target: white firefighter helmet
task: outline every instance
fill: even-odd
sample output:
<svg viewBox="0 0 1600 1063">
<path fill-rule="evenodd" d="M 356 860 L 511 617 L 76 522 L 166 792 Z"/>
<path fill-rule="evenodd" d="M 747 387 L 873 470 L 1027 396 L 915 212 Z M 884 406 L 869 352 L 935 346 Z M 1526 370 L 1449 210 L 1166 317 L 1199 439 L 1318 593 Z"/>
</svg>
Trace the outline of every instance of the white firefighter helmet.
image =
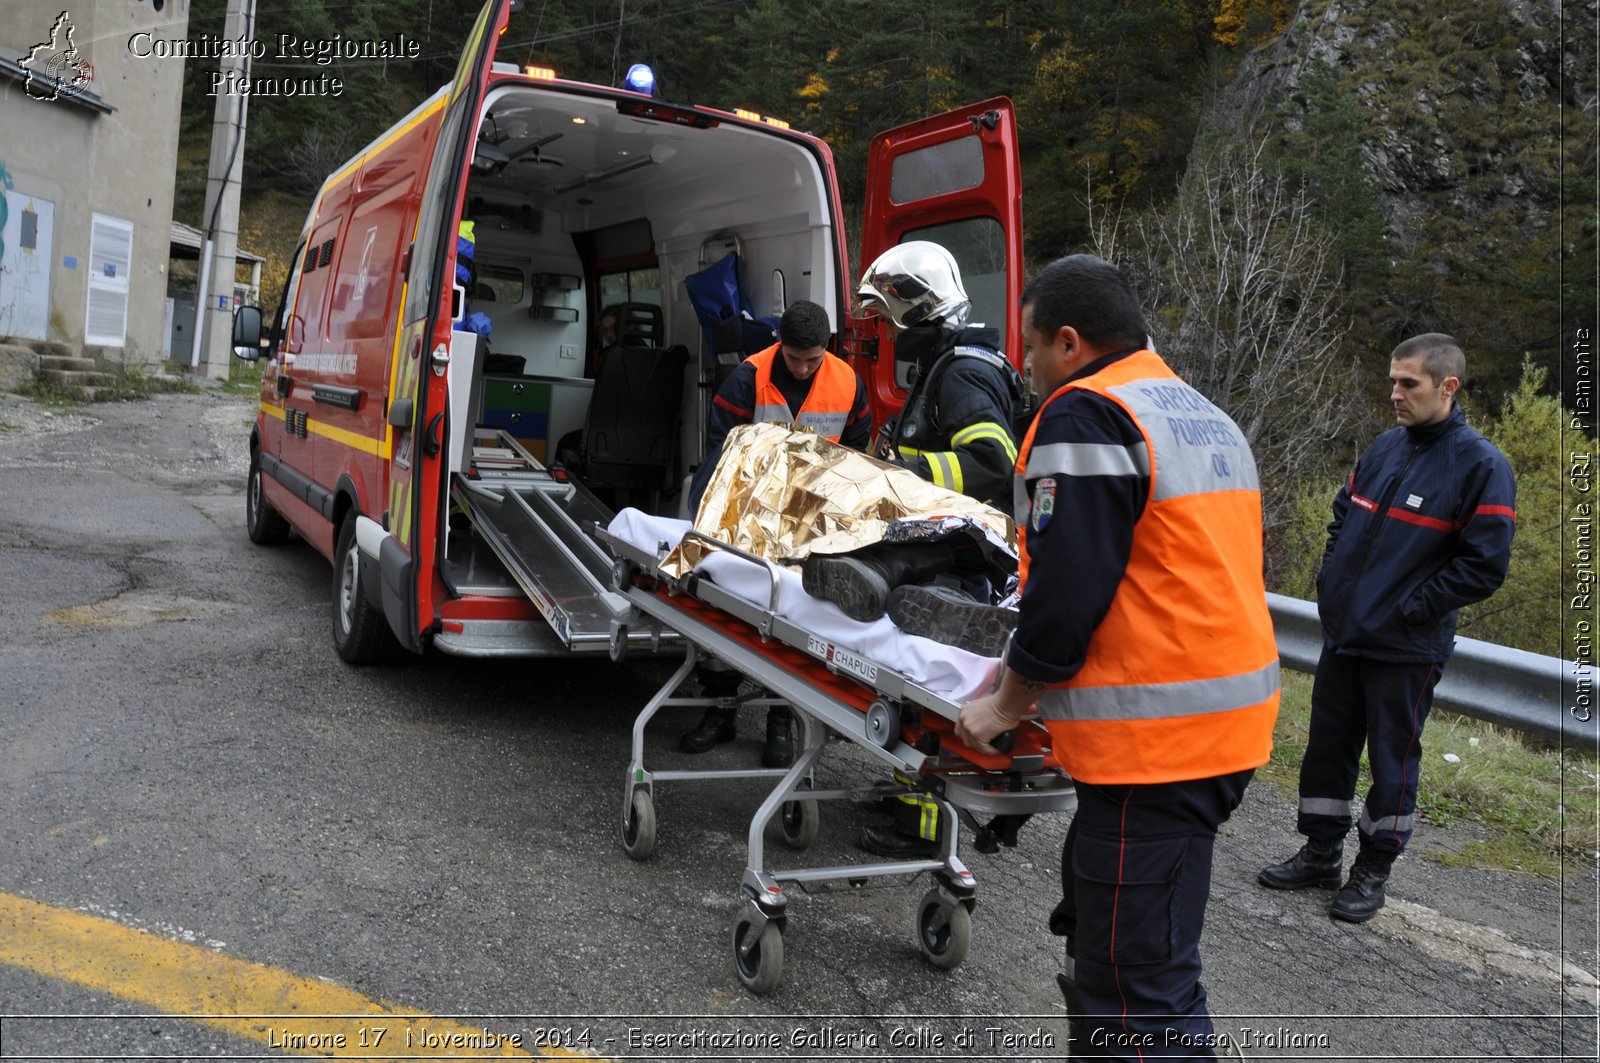
<svg viewBox="0 0 1600 1063">
<path fill-rule="evenodd" d="M 875 313 L 888 318 L 894 325 L 902 329 L 927 322 L 942 322 L 954 326 L 964 325 L 971 307 L 955 259 L 942 245 L 926 241 L 909 241 L 885 251 L 866 270 L 857 292 L 864 313 Z"/>
</svg>

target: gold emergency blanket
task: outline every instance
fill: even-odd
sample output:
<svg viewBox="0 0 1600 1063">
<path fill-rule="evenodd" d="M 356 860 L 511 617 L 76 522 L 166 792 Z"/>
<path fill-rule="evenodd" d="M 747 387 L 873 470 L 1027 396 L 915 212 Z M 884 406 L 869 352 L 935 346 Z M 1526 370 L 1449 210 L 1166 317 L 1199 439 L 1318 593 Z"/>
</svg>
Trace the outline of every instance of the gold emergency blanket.
<svg viewBox="0 0 1600 1063">
<path fill-rule="evenodd" d="M 847 552 L 880 541 L 892 521 L 967 521 L 989 540 L 1014 554 L 1014 534 L 1009 518 L 993 507 L 927 482 L 913 473 L 815 435 L 774 424 L 759 423 L 736 427 L 729 434 L 694 521 L 695 530 L 745 551 L 779 563 L 796 563 L 811 553 L 826 554 Z M 678 546 L 661 565 L 668 575 L 677 576 L 693 568 L 707 549 L 691 540 Z"/>
</svg>

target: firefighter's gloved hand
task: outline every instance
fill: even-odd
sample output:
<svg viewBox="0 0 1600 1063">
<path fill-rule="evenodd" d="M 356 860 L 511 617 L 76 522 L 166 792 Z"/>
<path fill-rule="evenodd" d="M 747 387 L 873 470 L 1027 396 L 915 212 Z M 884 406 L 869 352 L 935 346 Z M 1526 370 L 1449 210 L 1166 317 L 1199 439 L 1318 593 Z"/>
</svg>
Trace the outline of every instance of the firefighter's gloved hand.
<svg viewBox="0 0 1600 1063">
<path fill-rule="evenodd" d="M 894 451 L 893 440 L 895 434 L 896 418 L 891 418 L 881 426 L 875 440 L 872 456 L 885 461 L 894 461 L 897 456 Z"/>
<path fill-rule="evenodd" d="M 988 743 L 996 736 L 1017 726 L 1023 714 L 1019 711 L 1015 716 L 1009 715 L 1000 705 L 1000 694 L 996 692 L 969 701 L 961 709 L 955 728 L 956 737 L 965 745 L 980 752 L 995 754 L 1000 752 Z"/>
</svg>

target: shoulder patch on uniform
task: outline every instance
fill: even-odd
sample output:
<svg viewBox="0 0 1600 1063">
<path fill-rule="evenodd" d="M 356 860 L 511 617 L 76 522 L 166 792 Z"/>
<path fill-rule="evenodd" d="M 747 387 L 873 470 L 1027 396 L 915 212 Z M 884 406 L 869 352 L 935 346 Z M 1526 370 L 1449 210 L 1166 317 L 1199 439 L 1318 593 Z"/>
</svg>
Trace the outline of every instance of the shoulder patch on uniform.
<svg viewBox="0 0 1600 1063">
<path fill-rule="evenodd" d="M 1050 522 L 1053 513 L 1056 490 L 1056 482 L 1054 477 L 1048 477 L 1037 481 L 1031 505 L 1030 526 L 1035 533 L 1043 532 Z"/>
</svg>

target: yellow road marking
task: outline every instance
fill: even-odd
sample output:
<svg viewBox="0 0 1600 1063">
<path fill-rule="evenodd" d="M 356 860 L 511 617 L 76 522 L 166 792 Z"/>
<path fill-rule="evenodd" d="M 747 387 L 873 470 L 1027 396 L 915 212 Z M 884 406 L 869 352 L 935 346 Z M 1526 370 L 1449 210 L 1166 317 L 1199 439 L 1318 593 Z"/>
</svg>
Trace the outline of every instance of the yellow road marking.
<svg viewBox="0 0 1600 1063">
<path fill-rule="evenodd" d="M 530 1050 L 519 1047 L 520 1034 L 497 1032 L 431 1016 L 330 983 L 165 938 L 110 921 L 0 892 L 0 962 L 168 1013 L 292 1054 L 337 1058 L 382 1059 L 431 1058 L 596 1058 L 553 1048 Z"/>
</svg>

